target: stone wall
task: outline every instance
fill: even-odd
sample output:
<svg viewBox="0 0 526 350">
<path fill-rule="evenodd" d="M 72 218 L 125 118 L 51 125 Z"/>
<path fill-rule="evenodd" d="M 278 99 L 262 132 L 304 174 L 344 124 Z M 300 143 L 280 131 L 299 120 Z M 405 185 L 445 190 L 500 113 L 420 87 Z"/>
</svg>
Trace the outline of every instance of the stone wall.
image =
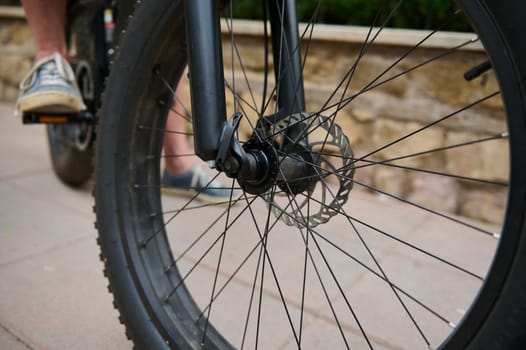
<svg viewBox="0 0 526 350">
<path fill-rule="evenodd" d="M 454 113 L 498 90 L 497 82 L 491 72 L 468 83 L 462 77 L 466 71 L 487 60 L 481 45 L 473 34 L 438 33 L 414 50 L 410 49 L 428 34 L 419 31 L 385 30 L 358 64 L 346 94 L 356 93 L 380 76 L 366 93 L 361 94 L 336 113 L 335 121 L 347 134 L 354 153 L 358 158 L 446 116 L 451 116 L 403 141 L 367 157 L 369 163 L 357 162 L 355 189 L 379 190 L 391 196 L 402 198 L 434 210 L 461 215 L 494 223 L 501 222 L 505 207 L 509 164 L 507 139 L 500 135 L 507 132 L 503 107 L 500 96 L 490 98 L 461 113 Z M 363 28 L 331 27 L 320 29 L 320 34 L 308 44 L 309 56 L 303 69 L 307 99 L 307 111 L 317 112 L 355 62 L 367 30 Z M 265 63 L 261 29 L 249 21 L 234 24 L 237 46 L 234 51 L 235 83 L 240 95 L 239 103 L 254 122 L 256 116 L 248 105 L 250 101 L 261 101 Z M 382 165 L 372 163 L 482 139 L 495 136 L 496 140 L 405 158 Z M 432 172 L 446 173 L 485 180 L 487 184 L 452 177 L 438 176 Z M 232 67 L 231 47 L 224 44 L 225 67 Z M 333 108 L 321 113 L 330 118 L 337 109 Z M 242 125 L 245 135 L 250 133 L 249 122 Z M 246 87 L 245 74 L 251 82 L 251 90 Z M 230 112 L 233 112 L 233 98 L 229 98 Z M 238 58 L 243 57 L 244 74 Z M 451 53 L 450 47 L 464 46 Z M 397 61 L 410 50 L 410 54 L 399 62 Z M 229 80 L 232 72 L 227 71 L 225 77 Z M 430 170 L 418 173 L 414 168 Z M 443 55 L 442 59 L 433 61 L 435 57 Z M 396 62 L 396 66 L 383 73 Z M 421 62 L 431 62 L 420 67 Z M 339 90 L 340 95 L 346 86 Z"/>
<path fill-rule="evenodd" d="M 355 93 L 379 76 L 373 85 L 380 85 L 358 96 L 338 111 L 335 120 L 347 134 L 354 153 L 358 157 L 454 112 L 499 89 L 495 79 L 489 74 L 468 83 L 462 77 L 465 71 L 486 60 L 480 44 L 469 34 L 439 34 L 426 41 L 401 61 L 396 61 L 425 36 L 423 32 L 385 29 L 358 64 L 347 92 Z M 506 187 L 492 184 L 481 185 L 470 180 L 439 176 L 431 173 L 437 171 L 483 179 L 489 182 L 506 183 L 509 165 L 506 138 L 494 141 L 406 158 L 385 165 L 357 164 L 355 188 L 373 188 L 430 208 L 496 223 L 500 221 L 505 208 Z M 506 132 L 502 102 L 498 96 L 479 103 L 474 107 L 426 129 L 408 140 L 381 150 L 366 159 L 370 162 L 379 162 L 396 157 L 490 137 Z M 304 69 L 308 111 L 318 111 L 338 83 L 355 61 L 362 47 L 362 39 L 368 34 L 364 28 L 343 28 L 330 26 L 320 31 L 309 46 L 309 58 Z M 18 83 L 31 67 L 34 48 L 31 35 L 23 16 L 23 12 L 7 15 L 0 10 L 0 100 L 15 102 L 18 92 Z M 262 27 L 250 22 L 240 21 L 235 23 L 236 51 L 243 59 L 244 74 L 235 53 L 236 88 L 242 101 L 261 101 L 263 88 L 264 56 L 262 45 Z M 224 44 L 225 67 L 232 67 L 231 47 Z M 446 55 L 442 59 L 412 70 L 421 63 L 439 55 Z M 448 48 L 463 45 L 462 49 L 448 55 Z M 229 111 L 233 112 L 233 98 L 227 93 Z M 332 108 L 322 113 L 331 117 L 336 110 Z M 256 115 L 247 108 L 248 119 L 254 119 Z M 246 134 L 250 128 L 246 122 L 241 128 Z M 417 172 L 411 168 L 423 168 L 431 172 Z M 399 64 L 384 73 L 395 61 Z M 247 88 L 246 80 L 250 80 L 251 90 Z M 409 69 L 409 74 L 396 76 Z M 226 70 L 227 81 L 232 72 Z"/>
<path fill-rule="evenodd" d="M 21 9 L 0 6 L 0 100 L 12 102 L 16 101 L 18 94 L 18 86 L 20 82 L 30 69 L 33 61 L 34 51 L 34 46 L 31 33 L 23 16 Z"/>
</svg>

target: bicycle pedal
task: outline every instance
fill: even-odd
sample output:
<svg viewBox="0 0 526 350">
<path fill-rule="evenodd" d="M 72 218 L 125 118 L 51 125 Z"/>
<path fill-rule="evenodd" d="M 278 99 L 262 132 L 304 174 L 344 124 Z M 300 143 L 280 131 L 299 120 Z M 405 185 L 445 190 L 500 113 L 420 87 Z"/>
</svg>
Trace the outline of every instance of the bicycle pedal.
<svg viewBox="0 0 526 350">
<path fill-rule="evenodd" d="M 94 118 L 92 113 L 88 111 L 83 111 L 77 114 L 62 114 L 40 113 L 35 113 L 29 112 L 23 113 L 23 124 L 59 124 L 82 123 L 93 123 Z"/>
</svg>

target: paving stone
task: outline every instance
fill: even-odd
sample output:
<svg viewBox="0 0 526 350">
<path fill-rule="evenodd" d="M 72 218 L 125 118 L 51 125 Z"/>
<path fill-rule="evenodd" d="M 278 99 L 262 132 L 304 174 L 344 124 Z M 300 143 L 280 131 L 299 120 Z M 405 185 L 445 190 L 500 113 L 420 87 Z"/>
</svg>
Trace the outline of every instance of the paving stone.
<svg viewBox="0 0 526 350">
<path fill-rule="evenodd" d="M 18 337 L 11 332 L 8 332 L 7 330 L 0 326 L 0 347 L 1 349 L 12 350 L 26 350 L 30 349 L 27 345 L 22 342 Z"/>
<path fill-rule="evenodd" d="M 19 342 L 0 328 L 0 348 L 18 348 L 19 343 L 38 349 L 131 349 L 112 306 L 98 254 L 93 226 L 92 201 L 89 186 L 76 191 L 64 186 L 55 177 L 49 165 L 45 135 L 42 129 L 22 126 L 17 119 L 0 118 L 0 126 L 13 132 L 0 139 L 0 298 L 0 324 L 19 338 Z M 323 279 L 326 291 L 352 348 L 367 349 L 357 323 L 349 313 L 347 302 L 351 305 L 374 346 L 379 349 L 414 349 L 427 348 L 388 284 L 353 260 L 353 257 L 377 274 L 382 275 L 367 248 L 396 285 L 418 297 L 454 322 L 460 319 L 480 281 L 471 280 L 436 261 L 400 244 L 399 239 L 426 249 L 481 275 L 485 273 L 495 243 L 494 239 L 483 239 L 472 230 L 459 229 L 459 225 L 385 195 L 379 195 L 356 182 L 357 191 L 352 191 L 343 209 L 349 217 L 336 217 L 314 229 L 309 236 L 309 251 Z M 295 330 L 298 334 L 301 312 L 306 230 L 288 226 L 271 213 L 271 223 L 277 226 L 270 232 L 267 247 L 281 291 L 277 286 L 267 259 L 263 287 L 262 321 L 264 326 L 258 347 L 268 349 L 292 349 L 297 347 L 282 301 L 282 293 Z M 166 228 L 176 257 L 186 250 L 213 219 L 220 218 L 207 235 L 195 244 L 179 262 L 182 273 L 190 270 L 214 240 L 221 238 L 226 222 L 225 207 L 210 207 L 204 210 L 191 210 L 177 216 Z M 340 333 L 312 263 L 308 258 L 302 333 L 302 349 L 343 348 Z M 212 322 L 236 344 L 240 346 L 239 329 L 243 326 L 253 285 L 260 250 L 256 249 L 222 293 L 212 310 Z M 217 284 L 221 289 L 260 239 L 250 212 L 241 203 L 230 211 L 228 224 L 233 224 L 226 238 Z M 209 302 L 218 261 L 220 244 L 216 244 L 187 282 L 199 305 L 204 306 Z M 450 327 L 405 296 L 401 297 L 432 343 L 437 344 Z M 259 198 L 252 208 L 260 231 L 265 227 L 268 209 Z M 175 210 L 186 203 L 185 198 L 163 197 L 164 210 Z M 495 226 L 467 221 L 490 232 L 498 231 Z M 255 330 L 252 324 L 248 331 L 250 340 L 245 347 L 252 348 Z M 12 105 L 0 105 L 0 115 L 12 110 Z M 327 262 L 340 281 L 338 286 L 332 279 Z M 170 220 L 175 212 L 164 213 L 165 220 Z M 259 276 L 256 280 L 256 292 L 262 282 Z M 251 318 L 256 317 L 254 300 Z M 345 291 L 346 301 L 339 289 Z"/>
<path fill-rule="evenodd" d="M 48 192 L 47 197 L 38 198 L 8 183 L 0 183 L 0 228 L 0 236 L 2 240 L 0 247 L 0 267 L 5 264 L 14 263 L 19 260 L 31 257 L 53 249 L 54 247 L 67 245 L 80 239 L 88 237 L 94 238 L 94 230 L 92 217 L 53 203 L 56 192 Z M 84 204 L 89 204 L 90 200 L 87 196 Z"/>
<path fill-rule="evenodd" d="M 24 126 L 21 121 L 21 117 L 14 117 L 14 105 L 2 103 L 0 107 L 1 124 L 3 132 L 0 141 L 0 181 L 9 178 L 15 178 L 25 174 L 41 173 L 50 169 L 45 131 L 44 127 L 40 125 L 30 125 Z"/>
<path fill-rule="evenodd" d="M 20 262 L 0 268 L 0 278 L 3 282 L 0 286 L 0 323 L 8 327 L 13 326 L 22 331 L 23 339 L 38 348 L 67 349 L 126 349 L 131 347 L 124 336 L 124 329 L 118 322 L 116 312 L 111 305 L 111 297 L 106 288 L 107 283 L 103 276 L 101 263 L 97 262 L 98 250 L 93 238 L 87 238 L 81 241 Z"/>
</svg>

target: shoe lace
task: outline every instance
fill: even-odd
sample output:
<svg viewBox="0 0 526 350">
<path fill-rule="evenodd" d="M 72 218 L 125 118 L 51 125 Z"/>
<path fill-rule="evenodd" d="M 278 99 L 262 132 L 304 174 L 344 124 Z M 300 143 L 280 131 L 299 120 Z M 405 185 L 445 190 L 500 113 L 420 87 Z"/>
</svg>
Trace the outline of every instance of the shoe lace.
<svg viewBox="0 0 526 350">
<path fill-rule="evenodd" d="M 59 77 L 68 82 L 73 83 L 75 82 L 75 77 L 73 71 L 69 65 L 60 54 L 54 52 L 54 54 L 38 61 L 22 80 L 20 84 L 20 89 L 25 90 L 34 84 L 39 73 L 43 80 L 44 79 L 53 81 L 59 79 Z M 54 63 L 55 70 L 51 67 L 50 63 Z"/>
</svg>

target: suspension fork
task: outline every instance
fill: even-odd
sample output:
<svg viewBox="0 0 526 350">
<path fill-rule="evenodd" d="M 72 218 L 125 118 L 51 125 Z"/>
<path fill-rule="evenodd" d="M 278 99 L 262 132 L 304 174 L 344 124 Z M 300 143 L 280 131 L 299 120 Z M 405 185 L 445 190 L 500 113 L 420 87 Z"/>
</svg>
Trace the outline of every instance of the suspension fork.
<svg viewBox="0 0 526 350">
<path fill-rule="evenodd" d="M 221 36 L 219 12 L 219 2 L 215 0 L 184 0 L 189 71 L 191 84 L 191 92 L 195 154 L 205 161 L 215 160 L 219 146 L 219 141 L 226 117 L 225 90 L 221 42 Z"/>
<path fill-rule="evenodd" d="M 296 11 L 295 0 L 267 0 L 268 4 L 272 34 L 272 44 L 274 63 L 275 78 L 277 83 L 276 100 L 278 107 L 286 115 L 298 113 L 305 111 L 305 104 L 302 74 L 301 55 L 301 50 Z"/>
<path fill-rule="evenodd" d="M 218 0 L 184 0 L 188 51 L 189 72 L 191 79 L 191 89 L 195 152 L 201 159 L 208 161 L 217 159 L 226 118 L 225 89 L 221 42 L 221 34 L 219 10 L 220 5 Z M 301 61 L 301 54 L 295 5 L 295 0 L 269 0 L 268 5 L 271 22 L 275 77 L 277 82 L 276 100 L 279 111 L 288 115 L 305 111 Z M 297 126 L 296 130 L 289 130 L 290 137 L 302 133 L 301 127 Z"/>
</svg>

